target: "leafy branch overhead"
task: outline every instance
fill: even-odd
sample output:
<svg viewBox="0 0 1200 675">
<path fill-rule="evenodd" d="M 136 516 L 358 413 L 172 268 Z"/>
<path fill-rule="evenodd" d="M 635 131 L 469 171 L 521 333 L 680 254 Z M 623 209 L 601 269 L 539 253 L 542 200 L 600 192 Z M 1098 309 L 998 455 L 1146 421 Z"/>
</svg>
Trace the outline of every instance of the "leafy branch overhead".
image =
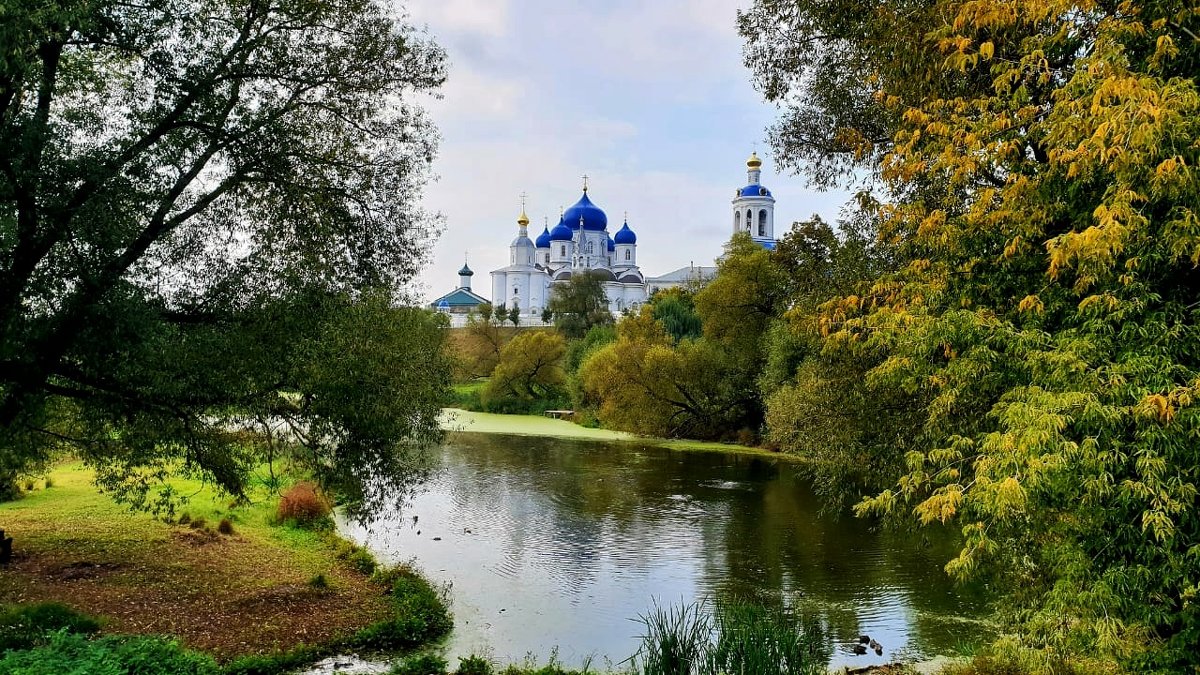
<svg viewBox="0 0 1200 675">
<path fill-rule="evenodd" d="M 414 331 L 414 345 L 427 345 L 438 333 L 425 318 L 393 314 L 397 290 L 414 274 L 431 229 L 415 198 L 427 175 L 437 136 L 413 95 L 434 90 L 445 79 L 442 50 L 400 22 L 387 4 L 370 0 L 189 0 L 141 3 L 106 0 L 41 4 L 29 11 L 6 14 L 0 34 L 0 481 L 31 467 L 58 443 L 79 448 L 110 474 L 108 485 L 138 499 L 155 473 L 181 462 L 238 494 L 251 457 L 229 440 L 232 420 L 296 412 L 296 434 L 313 441 L 313 466 L 339 477 L 344 452 L 364 453 L 357 465 L 377 467 L 401 440 L 430 439 L 435 433 L 433 398 L 442 376 L 429 366 L 398 373 L 392 357 L 367 357 L 364 349 L 372 339 L 388 343 L 398 330 Z M 414 406 L 385 429 L 370 416 L 395 410 L 349 410 L 348 388 L 370 382 L 384 390 L 385 399 Z M 341 343 L 337 356 L 354 360 L 353 382 L 331 380 L 309 364 Z M 430 362 L 435 356 L 414 354 L 418 364 Z"/>
</svg>

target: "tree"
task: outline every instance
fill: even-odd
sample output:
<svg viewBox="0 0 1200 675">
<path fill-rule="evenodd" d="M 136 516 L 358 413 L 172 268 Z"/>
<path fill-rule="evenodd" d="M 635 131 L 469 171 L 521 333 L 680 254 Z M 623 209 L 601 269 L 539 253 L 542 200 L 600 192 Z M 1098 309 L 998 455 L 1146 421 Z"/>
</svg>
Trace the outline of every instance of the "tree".
<svg viewBox="0 0 1200 675">
<path fill-rule="evenodd" d="M 520 321 L 520 307 L 514 302 L 513 306 L 508 310 L 507 319 L 515 327 L 519 325 Z"/>
<path fill-rule="evenodd" d="M 747 405 L 750 401 L 735 362 L 720 345 L 704 340 L 684 340 L 677 343 L 653 317 L 650 306 L 643 306 L 640 312 L 618 323 L 618 340 L 594 352 L 583 363 L 579 371 L 586 402 L 599 405 L 599 417 L 607 426 L 639 433 L 667 437 L 720 438 L 744 427 L 749 416 Z"/>
<path fill-rule="evenodd" d="M 490 305 L 485 305 L 486 310 L 480 312 L 479 316 L 469 316 L 463 330 L 451 340 L 454 347 L 459 374 L 467 379 L 489 376 L 499 361 L 501 351 L 511 338 L 511 329 L 506 329 L 503 325 L 504 317 L 499 314 L 493 314 Z"/>
<path fill-rule="evenodd" d="M 539 399 L 548 400 L 563 398 L 566 393 L 567 376 L 563 366 L 563 360 L 566 353 L 566 341 L 558 333 L 545 330 L 527 330 L 518 335 L 503 348 L 498 364 L 482 393 L 484 404 L 492 408 L 497 400 L 514 399 L 527 402 Z"/>
<path fill-rule="evenodd" d="M 656 292 L 650 300 L 653 318 L 677 341 L 684 339 L 696 339 L 702 335 L 702 323 L 695 309 L 693 294 L 680 288 L 672 288 Z"/>
<path fill-rule="evenodd" d="M 1200 470 L 1193 447 L 1200 420 L 1195 404 L 1200 378 L 1196 266 L 1200 259 L 1200 175 L 1193 170 L 1200 158 L 1200 18 L 1195 10 L 1164 3 L 1105 5 L 1049 1 L 1014 9 L 1001 3 L 878 3 L 845 21 L 856 30 L 839 31 L 830 7 L 760 0 L 748 15 L 759 28 L 779 17 L 777 40 L 750 38 L 781 59 L 761 61 L 760 83 L 780 85 L 767 94 L 788 95 L 801 117 L 783 119 L 775 143 L 798 164 L 811 152 L 836 168 L 849 159 L 867 162 L 887 192 L 879 212 L 882 238 L 896 245 L 905 263 L 866 290 L 827 304 L 818 319 L 824 353 L 847 355 L 871 350 L 879 358 L 862 376 L 865 387 L 908 392 L 920 405 L 920 433 L 891 477 L 894 485 L 859 504 L 859 513 L 961 527 L 964 546 L 946 570 L 960 579 L 987 575 L 1002 590 L 1006 637 L 995 648 L 1036 672 L 1097 671 L 1180 672 L 1196 669 L 1200 634 L 1197 494 Z M 880 113 L 882 139 L 854 152 L 802 141 L 808 122 L 832 111 L 829 100 L 847 96 L 867 106 L 864 92 Z M 857 142 L 867 125 L 844 114 L 834 134 Z M 823 64 L 838 73 L 859 72 L 862 84 L 821 78 Z M 911 40 L 902 25 L 917 20 L 923 40 Z M 823 85 L 848 90 L 812 98 Z"/>
<path fill-rule="evenodd" d="M 434 149 L 434 133 L 411 94 L 436 88 L 445 77 L 442 50 L 395 20 L 391 8 L 375 0 L 189 0 L 143 3 L 105 0 L 93 2 L 28 3 L 6 14 L 0 33 L 0 481 L 26 470 L 63 442 L 103 469 L 101 483 L 139 493 L 146 480 L 179 465 L 240 495 L 247 466 L 257 460 L 232 440 L 230 430 L 251 414 L 288 415 L 309 447 L 310 468 L 334 482 L 367 478 L 364 468 L 396 469 L 395 456 L 436 439 L 434 392 L 442 383 L 433 356 L 419 356 L 400 372 L 391 357 L 358 351 L 372 345 L 401 346 L 395 330 L 412 330 L 413 344 L 434 347 L 442 334 L 423 314 L 392 309 L 404 299 L 392 291 L 411 278 L 419 263 L 430 221 L 414 206 Z M 333 373 L 318 361 L 356 353 L 346 372 Z M 379 396 L 378 403 L 369 404 L 347 389 L 350 380 Z"/>
<path fill-rule="evenodd" d="M 749 368 L 756 369 L 762 354 L 762 340 L 770 321 L 782 314 L 787 298 L 788 280 L 782 268 L 773 261 L 770 251 L 753 241 L 747 233 L 738 232 L 730 240 L 725 256 L 718 263 L 717 276 L 695 294 L 695 307 L 703 323 L 703 332 L 706 339 L 718 342 L 745 359 Z"/>
<path fill-rule="evenodd" d="M 550 299 L 547 305 L 547 312 L 552 318 L 556 328 L 569 338 L 581 338 L 594 326 L 613 323 L 613 318 L 608 309 L 608 300 L 603 285 L 603 277 L 596 272 L 586 271 L 575 274 L 564 282 L 557 282 L 552 286 Z"/>
</svg>

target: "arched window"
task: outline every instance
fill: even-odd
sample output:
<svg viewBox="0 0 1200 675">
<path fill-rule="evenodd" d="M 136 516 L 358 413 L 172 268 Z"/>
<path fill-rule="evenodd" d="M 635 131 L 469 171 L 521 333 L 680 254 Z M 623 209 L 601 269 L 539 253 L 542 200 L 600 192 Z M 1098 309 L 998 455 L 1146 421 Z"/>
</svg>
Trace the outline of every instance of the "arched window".
<svg viewBox="0 0 1200 675">
<path fill-rule="evenodd" d="M 735 213 L 735 230 L 741 230 L 741 215 L 740 211 Z"/>
<path fill-rule="evenodd" d="M 748 209 L 746 213 L 745 228 L 748 233 L 751 230 L 753 218 L 752 211 Z"/>
<path fill-rule="evenodd" d="M 566 256 L 566 252 L 565 245 L 561 245 L 560 248 L 560 255 L 562 256 Z"/>
<path fill-rule="evenodd" d="M 767 211 L 764 209 L 759 211 L 758 232 L 758 236 L 766 236 L 767 215 Z"/>
<path fill-rule="evenodd" d="M 589 241 L 587 247 L 587 253 L 590 254 L 594 253 L 594 242 Z"/>
<path fill-rule="evenodd" d="M 625 260 L 629 261 L 630 259 L 631 261 L 631 250 L 627 249 L 625 252 Z"/>
</svg>

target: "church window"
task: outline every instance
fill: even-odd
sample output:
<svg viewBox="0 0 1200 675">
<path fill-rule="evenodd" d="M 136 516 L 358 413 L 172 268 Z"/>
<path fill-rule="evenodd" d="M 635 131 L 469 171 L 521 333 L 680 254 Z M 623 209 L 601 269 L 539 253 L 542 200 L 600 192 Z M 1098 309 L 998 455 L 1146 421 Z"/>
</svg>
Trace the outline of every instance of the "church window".
<svg viewBox="0 0 1200 675">
<path fill-rule="evenodd" d="M 625 260 L 631 260 L 631 251 L 627 249 L 625 252 Z"/>
<path fill-rule="evenodd" d="M 741 230 L 741 215 L 740 211 L 735 213 L 735 230 Z"/>
<path fill-rule="evenodd" d="M 561 245 L 560 248 L 560 255 L 562 256 L 566 256 L 566 250 L 565 245 Z"/>
<path fill-rule="evenodd" d="M 746 217 L 745 226 L 747 232 L 751 231 L 753 217 L 752 215 L 752 211 L 748 209 L 746 213 Z"/>
<path fill-rule="evenodd" d="M 758 236 L 766 236 L 767 212 L 765 209 L 759 211 L 758 232 Z"/>
</svg>

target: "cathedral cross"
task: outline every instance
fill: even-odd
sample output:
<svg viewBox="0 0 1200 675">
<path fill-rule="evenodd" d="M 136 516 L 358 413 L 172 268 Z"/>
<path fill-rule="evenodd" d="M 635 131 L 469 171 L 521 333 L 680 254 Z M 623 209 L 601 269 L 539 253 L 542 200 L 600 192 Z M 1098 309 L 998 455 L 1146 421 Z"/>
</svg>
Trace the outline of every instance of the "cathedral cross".
<svg viewBox="0 0 1200 675">
<path fill-rule="evenodd" d="M 583 190 L 586 192 L 588 189 L 588 177 L 585 173 L 582 177 L 583 181 Z"/>
</svg>

